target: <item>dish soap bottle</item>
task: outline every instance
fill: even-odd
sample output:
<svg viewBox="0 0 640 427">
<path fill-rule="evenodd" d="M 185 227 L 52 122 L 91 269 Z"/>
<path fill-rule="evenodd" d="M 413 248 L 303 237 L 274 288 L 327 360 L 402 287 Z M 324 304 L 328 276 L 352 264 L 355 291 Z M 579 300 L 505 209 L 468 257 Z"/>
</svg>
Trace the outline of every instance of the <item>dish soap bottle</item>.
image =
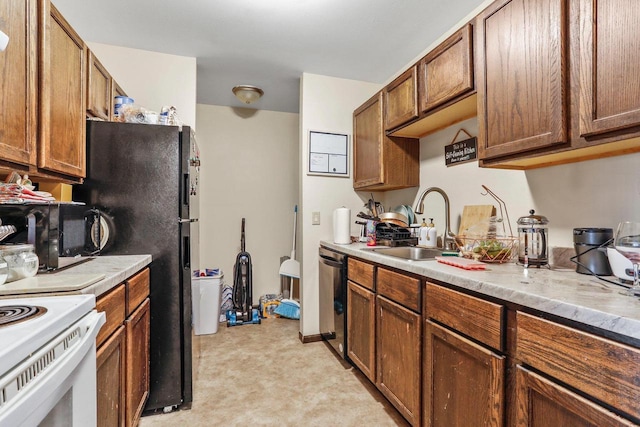
<svg viewBox="0 0 640 427">
<path fill-rule="evenodd" d="M 422 223 L 419 229 L 418 238 L 418 245 L 421 246 L 425 246 L 427 243 L 427 235 L 428 237 L 427 228 L 428 228 L 424 218 L 423 219 Z"/>
<path fill-rule="evenodd" d="M 437 230 L 433 222 L 433 218 L 430 218 L 430 222 L 425 228 L 421 229 L 421 237 L 423 231 L 425 235 L 424 243 L 422 245 L 429 248 L 437 248 Z"/>
</svg>

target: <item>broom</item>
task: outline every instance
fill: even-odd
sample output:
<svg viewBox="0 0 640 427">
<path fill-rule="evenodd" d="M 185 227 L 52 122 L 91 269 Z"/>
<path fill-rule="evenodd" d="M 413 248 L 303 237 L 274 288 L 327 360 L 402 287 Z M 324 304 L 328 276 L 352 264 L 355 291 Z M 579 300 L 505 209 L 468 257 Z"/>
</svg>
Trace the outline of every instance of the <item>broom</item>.
<svg viewBox="0 0 640 427">
<path fill-rule="evenodd" d="M 290 286 L 289 297 L 288 299 L 283 299 L 273 312 L 285 318 L 300 319 L 300 305 L 297 301 L 293 300 L 293 278 L 300 278 L 300 267 L 299 262 L 295 259 L 296 245 L 297 217 L 297 205 L 295 205 L 294 210 L 293 237 L 291 256 L 289 260 L 284 261 L 281 266 L 279 272 L 280 275 L 289 277 L 291 282 Z"/>
</svg>

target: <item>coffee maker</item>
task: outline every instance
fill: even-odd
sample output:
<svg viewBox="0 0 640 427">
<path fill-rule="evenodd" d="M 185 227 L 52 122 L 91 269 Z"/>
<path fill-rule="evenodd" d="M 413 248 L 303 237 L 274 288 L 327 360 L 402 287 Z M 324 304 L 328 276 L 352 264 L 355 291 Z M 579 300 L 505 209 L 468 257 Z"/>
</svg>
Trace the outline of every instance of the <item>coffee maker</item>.
<svg viewBox="0 0 640 427">
<path fill-rule="evenodd" d="M 529 211 L 530 215 L 521 217 L 517 220 L 519 241 L 518 258 L 519 262 L 526 268 L 533 266 L 539 267 L 548 265 L 548 219 L 544 216 L 536 215 L 533 209 Z"/>
</svg>

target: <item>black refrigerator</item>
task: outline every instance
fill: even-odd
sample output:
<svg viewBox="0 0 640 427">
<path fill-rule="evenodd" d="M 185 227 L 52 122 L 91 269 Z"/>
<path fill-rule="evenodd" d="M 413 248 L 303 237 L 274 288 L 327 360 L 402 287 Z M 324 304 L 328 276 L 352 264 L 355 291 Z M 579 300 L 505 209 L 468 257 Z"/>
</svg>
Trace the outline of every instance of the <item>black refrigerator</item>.
<svg viewBox="0 0 640 427">
<path fill-rule="evenodd" d="M 150 269 L 150 391 L 144 412 L 175 408 L 192 402 L 192 346 L 191 279 L 199 258 L 198 218 L 199 206 L 198 200 L 199 154 L 193 131 L 188 127 L 167 126 L 109 122 L 87 121 L 87 177 L 83 184 L 74 187 L 74 198 L 100 210 L 109 229 L 109 237 L 102 251 L 104 255 L 152 254 Z"/>
</svg>

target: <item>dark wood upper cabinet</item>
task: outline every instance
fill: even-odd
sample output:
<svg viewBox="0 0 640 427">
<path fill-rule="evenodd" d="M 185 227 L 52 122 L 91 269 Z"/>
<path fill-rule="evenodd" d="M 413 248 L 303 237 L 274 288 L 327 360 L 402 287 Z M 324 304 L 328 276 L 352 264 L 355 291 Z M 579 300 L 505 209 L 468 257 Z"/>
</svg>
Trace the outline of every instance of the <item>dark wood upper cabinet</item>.
<svg viewBox="0 0 640 427">
<path fill-rule="evenodd" d="M 5 51 L 0 54 L 0 113 L 0 148 L 2 160 L 28 166 L 36 164 L 37 110 L 36 106 L 37 90 L 37 0 L 7 0 L 0 3 L 0 21 L 3 31 L 10 36 L 10 42 Z"/>
<path fill-rule="evenodd" d="M 40 94 L 39 105 L 40 109 L 38 167 L 47 171 L 77 178 L 84 178 L 85 172 L 86 94 L 86 56 L 87 50 L 83 41 L 54 6 L 48 1 L 44 0 L 41 13 L 40 44 Z"/>
<path fill-rule="evenodd" d="M 567 26 L 567 2 L 563 0 L 504 0 L 496 2 L 480 14 L 476 22 L 478 46 L 476 68 L 478 80 L 478 138 L 479 158 L 487 159 L 520 153 L 567 143 Z"/>
<path fill-rule="evenodd" d="M 354 173 L 353 186 L 355 190 L 368 190 L 381 191 L 419 186 L 419 143 L 417 139 L 390 137 L 386 136 L 383 126 L 383 115 L 384 109 L 383 92 L 380 91 L 354 111 L 353 132 Z"/>
<path fill-rule="evenodd" d="M 420 107 L 420 112 L 427 112 L 465 93 L 474 89 L 473 66 L 473 43 L 472 26 L 468 24 L 459 30 L 423 58 L 419 63 L 419 75 L 418 79 Z"/>
<path fill-rule="evenodd" d="M 632 0 L 580 0 L 579 57 L 580 71 L 578 75 L 580 91 L 579 103 L 580 115 L 580 136 L 589 136 L 618 130 L 640 125 L 640 48 L 638 44 L 640 23 L 640 2 Z"/>
<path fill-rule="evenodd" d="M 385 111 L 385 130 L 390 130 L 406 123 L 409 121 L 418 117 L 418 94 L 417 71 L 417 66 L 413 66 L 384 88 L 383 92 Z"/>
<path fill-rule="evenodd" d="M 113 107 L 112 94 L 112 78 L 106 69 L 97 58 L 92 51 L 88 50 L 87 73 L 87 115 L 109 121 L 111 117 L 111 111 Z"/>
</svg>

